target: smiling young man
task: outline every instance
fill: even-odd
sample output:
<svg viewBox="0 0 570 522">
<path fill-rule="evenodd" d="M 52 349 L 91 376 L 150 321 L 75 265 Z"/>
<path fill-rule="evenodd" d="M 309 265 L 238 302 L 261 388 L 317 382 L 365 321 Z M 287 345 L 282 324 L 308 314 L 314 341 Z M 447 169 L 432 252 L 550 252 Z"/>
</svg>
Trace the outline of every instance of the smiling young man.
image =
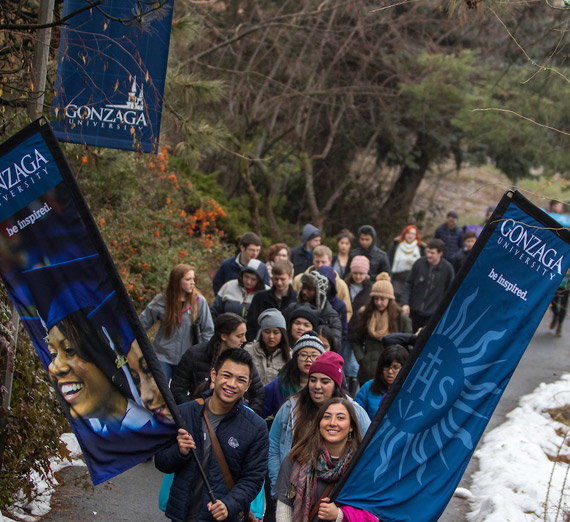
<svg viewBox="0 0 570 522">
<path fill-rule="evenodd" d="M 166 473 L 175 473 L 166 510 L 166 516 L 175 522 L 226 521 L 240 521 L 243 514 L 246 519 L 250 504 L 261 489 L 267 468 L 268 448 L 268 436 L 265 422 L 243 403 L 242 398 L 251 383 L 252 357 L 241 348 L 230 348 L 221 353 L 210 373 L 213 389 L 204 394 L 205 402 L 201 404 L 195 401 L 180 405 L 180 413 L 186 425 L 185 429 L 180 428 L 175 443 L 155 455 L 155 463 L 158 469 Z M 235 486 L 229 490 L 213 449 L 206 421 L 206 416 L 218 440 Z M 194 458 L 191 454 L 191 449 L 195 449 L 217 501 L 212 504 L 200 475 Z"/>
<path fill-rule="evenodd" d="M 211 368 L 219 357 L 225 350 L 233 348 L 241 348 L 245 342 L 246 327 L 245 319 L 231 312 L 219 315 L 214 322 L 214 336 L 207 342 L 196 345 L 186 351 L 174 371 L 170 387 L 175 400 L 178 404 L 190 401 L 198 395 L 210 381 Z M 251 373 L 252 384 L 247 395 L 250 407 L 256 412 L 261 412 L 264 404 L 264 396 L 263 385 L 257 371 L 254 367 Z"/>
<path fill-rule="evenodd" d="M 266 310 L 272 308 L 282 311 L 290 304 L 296 302 L 297 294 L 291 284 L 293 269 L 292 263 L 286 260 L 281 260 L 275 262 L 272 268 L 272 285 L 270 289 L 258 292 L 253 298 L 250 305 L 247 317 L 247 332 L 246 337 L 249 342 L 253 341 L 257 335 L 259 326 L 258 319 L 261 313 Z"/>
</svg>

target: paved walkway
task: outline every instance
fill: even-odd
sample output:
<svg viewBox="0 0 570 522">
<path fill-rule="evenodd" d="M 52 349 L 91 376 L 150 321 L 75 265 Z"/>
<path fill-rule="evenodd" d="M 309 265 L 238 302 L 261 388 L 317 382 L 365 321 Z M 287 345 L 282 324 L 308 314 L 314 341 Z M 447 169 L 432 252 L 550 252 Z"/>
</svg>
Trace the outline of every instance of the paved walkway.
<svg viewBox="0 0 570 522">
<path fill-rule="evenodd" d="M 162 476 L 155 468 L 152 462 L 147 462 L 93 489 L 85 468 L 68 468 L 60 473 L 66 483 L 58 489 L 52 503 L 53 510 L 43 518 L 41 522 L 69 522 L 102 521 L 117 522 L 121 521 L 150 522 L 166 520 L 163 513 L 158 509 L 158 497 Z M 570 344 L 567 338 L 556 338 L 547 327 L 548 314 L 535 335 L 505 392 L 489 424 L 488 430 L 503 422 L 506 414 L 517 406 L 520 397 L 531 392 L 542 382 L 554 382 L 564 373 L 570 372 Z M 468 502 L 454 497 L 441 517 L 439 522 L 464 522 L 469 508 Z M 476 468 L 477 462 L 472 460 L 460 485 L 469 489 L 470 475 Z M 570 319 L 565 326 L 570 338 Z"/>
</svg>

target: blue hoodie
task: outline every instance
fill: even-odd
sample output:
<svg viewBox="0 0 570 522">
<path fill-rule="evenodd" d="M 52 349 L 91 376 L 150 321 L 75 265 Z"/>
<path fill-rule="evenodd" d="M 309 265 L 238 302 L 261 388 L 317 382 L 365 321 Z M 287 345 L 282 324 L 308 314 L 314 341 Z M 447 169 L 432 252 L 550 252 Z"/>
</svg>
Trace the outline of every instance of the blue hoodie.
<svg viewBox="0 0 570 522">
<path fill-rule="evenodd" d="M 303 229 L 302 240 L 301 244 L 291 250 L 291 261 L 294 267 L 294 275 L 296 275 L 303 272 L 312 265 L 312 251 L 307 250 L 305 247 L 306 243 L 313 238 L 321 236 L 320 230 L 311 224 L 306 224 Z"/>
</svg>

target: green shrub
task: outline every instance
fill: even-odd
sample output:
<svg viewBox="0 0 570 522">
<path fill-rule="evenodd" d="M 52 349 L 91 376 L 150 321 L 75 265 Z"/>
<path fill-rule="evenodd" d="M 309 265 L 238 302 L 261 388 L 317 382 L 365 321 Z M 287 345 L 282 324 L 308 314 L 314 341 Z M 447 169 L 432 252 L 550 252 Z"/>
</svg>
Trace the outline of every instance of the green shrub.
<svg viewBox="0 0 570 522">
<path fill-rule="evenodd" d="M 10 410 L 0 409 L 0 443 L 4 441 L 0 468 L 0 507 L 12 504 L 20 490 L 31 500 L 33 493 L 33 484 L 30 479 L 30 471 L 34 470 L 44 476 L 49 472 L 49 458 L 55 456 L 63 458 L 67 455 L 65 445 L 59 441 L 59 436 L 70 429 L 45 371 L 33 346 L 24 329 L 20 327 L 18 344 L 15 355 L 14 374 Z M 3 286 L 0 290 L 0 360 L 3 366 L 12 344 L 13 329 L 7 294 Z M 6 388 L 0 388 L 0 394 L 3 398 L 7 392 Z"/>
</svg>

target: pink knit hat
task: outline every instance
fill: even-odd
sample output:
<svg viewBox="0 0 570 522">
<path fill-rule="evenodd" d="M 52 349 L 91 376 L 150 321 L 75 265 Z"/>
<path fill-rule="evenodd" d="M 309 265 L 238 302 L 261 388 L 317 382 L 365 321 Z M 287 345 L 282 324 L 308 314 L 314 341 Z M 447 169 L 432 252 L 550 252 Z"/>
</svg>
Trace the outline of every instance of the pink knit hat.
<svg viewBox="0 0 570 522">
<path fill-rule="evenodd" d="M 350 270 L 353 272 L 358 272 L 368 274 L 370 268 L 370 264 L 369 259 L 365 256 L 355 256 L 352 260 L 350 266 Z"/>
<path fill-rule="evenodd" d="M 340 389 L 342 385 L 343 372 L 342 368 L 344 363 L 344 359 L 338 353 L 329 351 L 318 356 L 309 369 L 309 377 L 315 373 L 322 373 L 329 377 L 337 384 Z"/>
</svg>

